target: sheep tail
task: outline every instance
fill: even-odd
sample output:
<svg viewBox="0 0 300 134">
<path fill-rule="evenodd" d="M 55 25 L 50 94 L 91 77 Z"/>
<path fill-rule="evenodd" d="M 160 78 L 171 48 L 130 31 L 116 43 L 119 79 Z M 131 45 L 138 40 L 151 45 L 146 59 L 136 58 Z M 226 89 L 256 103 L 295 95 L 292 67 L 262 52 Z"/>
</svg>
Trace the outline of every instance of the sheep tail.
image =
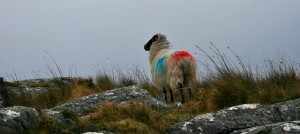
<svg viewBox="0 0 300 134">
<path fill-rule="evenodd" d="M 190 86 L 190 87 L 194 86 L 196 77 L 196 61 L 194 57 L 189 53 L 187 51 L 181 50 L 179 51 L 175 51 L 172 56 L 172 61 L 179 67 L 182 72 L 183 79 L 183 83 L 182 83 L 185 87 Z"/>
</svg>

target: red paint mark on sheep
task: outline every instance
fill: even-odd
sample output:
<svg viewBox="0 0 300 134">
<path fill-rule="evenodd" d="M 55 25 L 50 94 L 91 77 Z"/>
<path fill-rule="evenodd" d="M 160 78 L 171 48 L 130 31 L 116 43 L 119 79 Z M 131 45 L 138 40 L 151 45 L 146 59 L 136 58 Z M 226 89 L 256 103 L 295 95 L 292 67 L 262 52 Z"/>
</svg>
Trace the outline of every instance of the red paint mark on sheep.
<svg viewBox="0 0 300 134">
<path fill-rule="evenodd" d="M 177 62 L 183 59 L 188 59 L 192 61 L 193 62 L 195 62 L 195 60 L 193 56 L 189 53 L 187 51 L 181 50 L 182 51 L 177 51 L 173 53 L 172 58 L 175 62 Z"/>
</svg>

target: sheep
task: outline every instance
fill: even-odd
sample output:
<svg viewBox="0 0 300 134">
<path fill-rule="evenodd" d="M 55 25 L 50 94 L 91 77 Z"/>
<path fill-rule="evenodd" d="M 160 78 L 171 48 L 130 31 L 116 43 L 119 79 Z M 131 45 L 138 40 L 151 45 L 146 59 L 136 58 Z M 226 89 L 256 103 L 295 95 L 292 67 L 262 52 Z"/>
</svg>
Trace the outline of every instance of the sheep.
<svg viewBox="0 0 300 134">
<path fill-rule="evenodd" d="M 158 33 L 151 38 L 144 46 L 145 51 L 149 51 L 149 59 L 151 67 L 151 71 L 152 79 L 156 86 L 162 89 L 165 97 L 165 101 L 168 102 L 167 95 L 167 89 L 170 92 L 171 102 L 174 102 L 173 89 L 179 89 L 181 97 L 181 103 L 184 104 L 185 100 L 183 89 L 188 89 L 190 99 L 192 99 L 192 89 L 191 89 L 194 85 L 196 78 L 196 63 L 195 59 L 191 54 L 184 50 L 174 51 L 171 46 L 165 35 Z"/>
</svg>

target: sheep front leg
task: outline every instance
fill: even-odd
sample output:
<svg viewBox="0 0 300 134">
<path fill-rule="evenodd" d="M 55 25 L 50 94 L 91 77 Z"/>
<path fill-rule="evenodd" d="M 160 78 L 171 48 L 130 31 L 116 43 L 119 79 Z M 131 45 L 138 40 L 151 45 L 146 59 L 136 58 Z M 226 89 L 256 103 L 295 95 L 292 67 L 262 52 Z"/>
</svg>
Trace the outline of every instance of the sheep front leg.
<svg viewBox="0 0 300 134">
<path fill-rule="evenodd" d="M 163 88 L 164 98 L 165 96 L 165 100 L 167 103 L 167 92 L 165 88 Z"/>
<path fill-rule="evenodd" d="M 178 88 L 180 90 L 181 100 L 182 105 L 185 101 L 185 99 L 183 89 L 183 84 L 179 82 L 177 85 L 177 90 Z"/>
</svg>

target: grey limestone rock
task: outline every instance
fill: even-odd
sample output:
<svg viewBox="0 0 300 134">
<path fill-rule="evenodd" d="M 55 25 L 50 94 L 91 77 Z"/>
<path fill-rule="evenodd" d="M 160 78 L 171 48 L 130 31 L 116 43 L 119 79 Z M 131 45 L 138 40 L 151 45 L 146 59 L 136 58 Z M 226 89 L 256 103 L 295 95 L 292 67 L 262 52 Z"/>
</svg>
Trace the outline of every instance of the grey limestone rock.
<svg viewBox="0 0 300 134">
<path fill-rule="evenodd" d="M 4 84 L 3 78 L 0 77 L 0 108 L 3 107 L 11 106 L 11 104 L 9 104 L 11 98 L 14 98 L 10 96 L 14 96 L 31 95 L 38 95 L 46 92 L 50 90 L 48 89 L 52 89 L 48 86 L 61 85 L 68 86 L 72 84 L 74 81 L 74 79 L 72 78 L 67 77 L 59 78 L 54 78 L 36 79 L 32 79 L 14 82 L 11 83 L 17 83 L 17 86 L 13 85 L 15 86 L 5 84 L 4 86 L 3 82 Z"/>
<path fill-rule="evenodd" d="M 40 120 L 39 119 L 38 113 L 36 109 L 32 108 L 25 107 L 19 106 L 15 106 L 13 107 L 1 108 L 0 111 L 0 134 L 4 134 L 9 133 L 9 134 L 14 133 L 23 133 L 29 130 L 30 129 L 35 128 L 38 124 Z"/>
<path fill-rule="evenodd" d="M 287 122 L 283 122 L 271 124 L 269 124 L 261 126 L 254 127 L 245 129 L 239 130 L 232 132 L 232 134 L 260 134 L 264 133 L 277 134 L 281 134 L 285 133 L 290 134 L 299 134 L 300 132 L 300 121 L 289 121 Z"/>
<path fill-rule="evenodd" d="M 115 134 L 110 132 L 104 131 L 100 131 L 102 132 L 86 132 L 81 134 Z"/>
<path fill-rule="evenodd" d="M 300 98 L 295 100 L 291 100 L 286 102 L 277 103 L 272 105 L 263 106 L 258 104 L 246 104 L 232 107 L 221 110 L 214 113 L 209 113 L 202 115 L 200 115 L 195 118 L 185 121 L 178 123 L 171 127 L 168 133 L 172 134 L 183 133 L 187 134 L 190 133 L 207 133 L 211 134 L 222 133 L 230 133 L 238 130 L 271 124 L 280 122 L 300 120 Z M 292 128 L 297 128 L 297 124 L 293 124 Z"/>
<path fill-rule="evenodd" d="M 100 105 L 109 102 L 114 102 L 123 105 L 127 104 L 129 102 L 142 103 L 150 106 L 150 107 L 159 109 L 160 108 L 170 108 L 177 107 L 177 105 L 169 105 L 162 101 L 150 95 L 146 90 L 142 89 L 137 86 L 132 86 L 128 87 L 125 87 L 98 93 L 83 97 L 77 100 L 57 106 L 50 109 L 47 109 L 43 111 L 48 115 L 53 116 L 60 120 L 64 120 L 63 110 L 64 111 L 66 111 L 71 112 L 78 116 L 80 116 L 91 111 Z"/>
<path fill-rule="evenodd" d="M 5 104 L 4 99 L 2 96 L 3 96 L 4 86 L 3 84 L 4 80 L 1 76 L 0 78 L 0 108 L 3 108 L 4 106 L 4 102 Z"/>
<path fill-rule="evenodd" d="M 29 85 L 41 83 L 53 84 L 51 85 L 55 84 L 54 83 L 62 85 L 69 85 L 73 83 L 73 78 L 65 77 L 62 78 L 58 78 L 38 79 L 32 79 L 20 81 L 18 81 L 19 85 L 18 87 L 6 87 L 7 89 L 8 94 L 18 95 L 25 94 L 37 94 L 45 92 L 46 92 L 50 89 L 47 87 L 37 87 L 39 86 L 33 87 Z"/>
</svg>

